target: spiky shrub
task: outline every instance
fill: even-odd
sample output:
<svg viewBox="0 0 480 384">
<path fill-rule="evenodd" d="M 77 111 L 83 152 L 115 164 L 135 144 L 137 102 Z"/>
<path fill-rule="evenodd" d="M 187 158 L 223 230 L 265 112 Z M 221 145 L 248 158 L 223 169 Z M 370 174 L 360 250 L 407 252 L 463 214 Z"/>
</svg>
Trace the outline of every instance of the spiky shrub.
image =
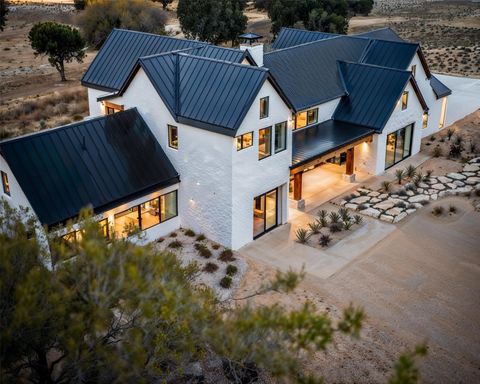
<svg viewBox="0 0 480 384">
<path fill-rule="evenodd" d="M 439 146 L 437 146 L 433 148 L 432 152 L 432 156 L 436 158 L 441 157 L 443 155 L 443 151 L 441 147 Z"/>
<path fill-rule="evenodd" d="M 455 130 L 451 128 L 448 128 L 446 134 L 449 141 L 450 141 L 453 135 L 455 134 Z"/>
<path fill-rule="evenodd" d="M 364 191 L 360 191 L 359 194 L 360 192 L 360 196 L 367 196 L 368 194 L 368 192 Z"/>
<path fill-rule="evenodd" d="M 212 253 L 205 244 L 199 243 L 195 243 L 195 245 L 194 246 L 200 256 L 204 258 L 210 258 L 212 255 Z"/>
<path fill-rule="evenodd" d="M 321 236 L 319 240 L 319 243 L 322 247 L 326 247 L 331 243 L 332 239 L 329 234 L 325 234 Z"/>
<path fill-rule="evenodd" d="M 439 216 L 443 214 L 444 213 L 444 209 L 443 206 L 437 206 L 433 208 L 432 212 L 435 216 Z"/>
<path fill-rule="evenodd" d="M 457 212 L 457 208 L 453 205 L 450 205 L 449 208 L 449 212 L 455 214 Z"/>
<path fill-rule="evenodd" d="M 353 224 L 353 222 L 349 220 L 343 222 L 343 228 L 346 230 L 350 230 L 352 228 Z"/>
<path fill-rule="evenodd" d="M 395 176 L 397 180 L 399 185 L 401 185 L 403 178 L 404 180 L 405 175 L 404 170 L 400 169 L 397 169 L 395 172 Z"/>
<path fill-rule="evenodd" d="M 223 262 L 230 262 L 235 260 L 233 253 L 230 249 L 226 249 L 222 251 L 219 257 L 219 261 L 220 260 Z"/>
<path fill-rule="evenodd" d="M 218 265 L 212 262 L 207 262 L 203 269 L 203 270 L 208 273 L 213 273 L 219 269 Z"/>
<path fill-rule="evenodd" d="M 460 157 L 463 150 L 463 145 L 460 143 L 454 143 L 450 145 L 450 147 L 449 156 L 453 158 L 458 158 Z"/>
<path fill-rule="evenodd" d="M 328 213 L 327 211 L 322 209 L 323 210 L 319 210 L 317 213 L 317 215 L 320 219 L 325 218 L 327 217 Z"/>
<path fill-rule="evenodd" d="M 343 221 L 350 221 L 351 219 L 350 213 L 349 213 L 348 209 L 344 208 L 340 208 L 338 211 L 338 213 Z"/>
<path fill-rule="evenodd" d="M 469 149 L 470 153 L 476 153 L 477 149 L 477 146 L 475 142 L 471 141 L 470 140 Z"/>
<path fill-rule="evenodd" d="M 389 181 L 383 181 L 381 184 L 381 189 L 386 193 L 390 192 L 391 188 L 391 182 Z"/>
<path fill-rule="evenodd" d="M 355 224 L 359 225 L 363 223 L 363 217 L 357 214 L 353 217 L 354 221 Z"/>
<path fill-rule="evenodd" d="M 232 278 L 229 276 L 224 276 L 220 281 L 220 283 L 219 283 L 222 288 L 229 289 L 231 287 L 232 283 Z"/>
<path fill-rule="evenodd" d="M 328 225 L 329 223 L 327 218 L 321 218 L 320 217 L 319 222 L 322 228 L 324 227 L 328 227 Z"/>
<path fill-rule="evenodd" d="M 229 264 L 226 269 L 226 275 L 231 276 L 235 275 L 238 271 L 238 269 L 235 265 Z"/>
<path fill-rule="evenodd" d="M 454 143 L 457 145 L 462 145 L 464 141 L 464 139 L 462 135 L 458 134 L 455 137 Z"/>
<path fill-rule="evenodd" d="M 318 234 L 320 231 L 322 227 L 320 222 L 316 220 L 316 221 L 313 222 L 308 224 L 308 226 L 312 234 Z"/>
<path fill-rule="evenodd" d="M 170 242 L 168 245 L 169 248 L 176 249 L 182 248 L 183 246 L 182 242 L 178 240 L 173 240 L 175 241 Z"/>
<path fill-rule="evenodd" d="M 414 179 L 413 180 L 414 185 L 417 187 L 418 187 L 420 183 L 425 181 L 423 173 L 420 170 L 416 175 Z"/>
<path fill-rule="evenodd" d="M 177 237 L 177 233 L 176 232 L 172 232 L 169 236 L 173 238 Z"/>
<path fill-rule="evenodd" d="M 415 176 L 416 172 L 416 168 L 412 165 L 408 165 L 405 170 L 405 173 L 406 177 L 411 178 Z"/>
<path fill-rule="evenodd" d="M 430 180 L 429 179 L 432 177 L 433 173 L 433 170 L 430 169 L 426 171 L 426 177 L 425 175 L 426 179 Z"/>
<path fill-rule="evenodd" d="M 331 225 L 333 223 L 339 223 L 341 219 L 341 217 L 339 213 L 335 212 L 330 212 L 329 217 Z"/>
<path fill-rule="evenodd" d="M 331 233 L 335 233 L 340 232 L 343 228 L 343 224 L 340 222 L 333 222 L 329 225 L 329 229 Z"/>
<path fill-rule="evenodd" d="M 206 240 L 206 238 L 203 234 L 199 234 L 196 239 L 196 241 L 202 241 Z"/>
<path fill-rule="evenodd" d="M 190 229 L 186 229 L 184 233 L 185 233 L 186 236 L 191 237 L 195 237 L 196 235 L 194 231 Z"/>
<path fill-rule="evenodd" d="M 296 232 L 296 238 L 297 242 L 303 244 L 307 243 L 308 239 L 310 238 L 311 234 L 308 230 L 303 228 L 299 228 Z"/>
</svg>

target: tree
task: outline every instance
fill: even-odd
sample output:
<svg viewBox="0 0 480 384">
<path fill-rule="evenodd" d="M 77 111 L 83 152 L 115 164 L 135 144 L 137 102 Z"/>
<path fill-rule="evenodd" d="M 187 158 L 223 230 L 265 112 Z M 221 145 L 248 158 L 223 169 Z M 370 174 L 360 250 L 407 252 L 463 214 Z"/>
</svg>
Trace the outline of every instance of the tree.
<svg viewBox="0 0 480 384">
<path fill-rule="evenodd" d="M 30 31 L 28 36 L 35 55 L 46 55 L 50 64 L 60 73 L 61 81 L 66 81 L 64 64 L 75 60 L 82 63 L 85 54 L 84 50 L 85 42 L 78 30 L 67 25 L 64 25 L 53 22 L 41 22 L 34 25 Z"/>
<path fill-rule="evenodd" d="M 7 20 L 6 16 L 8 13 L 8 6 L 6 2 L 6 0 L 0 0 L 0 31 L 3 31 L 4 29 L 5 24 Z"/>
<path fill-rule="evenodd" d="M 87 4 L 87 0 L 74 0 L 74 6 L 76 10 L 84 10 Z"/>
<path fill-rule="evenodd" d="M 157 7 L 149 0 L 97 0 L 88 2 L 84 12 L 78 16 L 78 22 L 85 40 L 96 49 L 100 48 L 107 37 L 114 28 L 120 28 L 152 33 L 159 34 L 165 34 L 165 25 L 167 18 L 166 13 Z"/>
<path fill-rule="evenodd" d="M 172 0 L 151 0 L 154 2 L 159 2 L 161 3 L 164 10 L 166 10 L 168 5 L 172 3 L 174 1 Z"/>
<path fill-rule="evenodd" d="M 243 12 L 246 6 L 246 0 L 179 0 L 177 13 L 183 33 L 189 38 L 205 41 L 216 44 L 232 40 L 232 44 L 238 40 L 238 36 L 245 31 L 247 19 Z"/>
</svg>

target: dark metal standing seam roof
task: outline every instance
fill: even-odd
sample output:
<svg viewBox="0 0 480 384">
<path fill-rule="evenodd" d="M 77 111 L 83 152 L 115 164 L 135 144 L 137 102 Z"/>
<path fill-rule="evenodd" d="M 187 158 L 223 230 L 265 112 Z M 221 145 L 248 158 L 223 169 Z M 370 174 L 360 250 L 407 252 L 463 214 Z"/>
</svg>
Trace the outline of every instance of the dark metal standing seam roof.
<svg viewBox="0 0 480 384">
<path fill-rule="evenodd" d="M 397 33 L 387 26 L 386 28 L 383 28 L 370 31 L 358 34 L 354 36 L 364 37 L 381 40 L 384 40 L 400 42 L 404 42 L 405 40 L 400 37 Z"/>
<path fill-rule="evenodd" d="M 139 62 L 155 88 L 177 121 L 201 128 L 228 135 L 234 136 L 264 82 L 268 77 L 268 70 L 252 66 L 248 66 L 178 53 L 158 55 L 140 59 Z"/>
<path fill-rule="evenodd" d="M 374 129 L 378 132 L 381 132 L 391 115 L 404 89 L 411 77 L 411 73 L 406 71 L 375 66 L 366 64 L 339 62 L 339 71 L 342 75 L 348 92 L 348 97 L 344 97 L 341 101 L 334 114 L 334 119 L 367 127 Z"/>
<path fill-rule="evenodd" d="M 179 39 L 171 37 L 128 30 L 114 29 L 110 34 L 95 58 L 82 78 L 82 84 L 88 87 L 96 88 L 107 91 L 117 91 L 122 88 L 132 70 L 140 57 L 163 53 L 188 49 L 190 54 L 239 63 L 247 56 L 246 52 L 240 50 L 213 46 L 203 42 Z"/>
<path fill-rule="evenodd" d="M 420 45 L 406 42 L 398 42 L 378 40 L 372 40 L 362 56 L 360 62 L 379 66 L 404 70 L 408 68 Z"/>
<path fill-rule="evenodd" d="M 452 92 L 450 88 L 449 88 L 444 84 L 436 77 L 432 75 L 430 79 L 430 83 L 435 94 L 437 98 L 437 99 L 442 98 L 451 94 Z"/>
<path fill-rule="evenodd" d="M 41 223 L 45 225 L 52 226 L 62 223 L 77 216 L 80 210 L 87 206 L 93 207 L 95 213 L 100 213 L 124 203 L 152 192 L 179 182 L 179 176 L 150 130 L 136 109 L 126 111 L 81 122 L 5 141 L 0 142 L 0 152 L 9 165 Z"/>
<path fill-rule="evenodd" d="M 311 31 L 304 30 L 292 28 L 282 28 L 279 33 L 272 45 L 272 48 L 276 50 L 296 46 L 301 44 L 332 38 L 340 35 L 330 33 Z"/>
<path fill-rule="evenodd" d="M 264 55 L 264 66 L 269 68 L 273 76 L 292 103 L 296 111 L 308 108 L 345 95 L 345 91 L 338 72 L 337 65 L 337 60 L 352 61 L 358 61 L 369 41 L 368 39 L 353 38 L 345 36 L 340 36 L 332 38 L 293 47 L 275 51 Z"/>
<path fill-rule="evenodd" d="M 295 168 L 315 159 L 375 133 L 373 129 L 368 128 L 349 123 L 332 120 L 328 120 L 317 125 L 304 129 L 293 131 L 292 158 L 292 168 Z"/>
</svg>

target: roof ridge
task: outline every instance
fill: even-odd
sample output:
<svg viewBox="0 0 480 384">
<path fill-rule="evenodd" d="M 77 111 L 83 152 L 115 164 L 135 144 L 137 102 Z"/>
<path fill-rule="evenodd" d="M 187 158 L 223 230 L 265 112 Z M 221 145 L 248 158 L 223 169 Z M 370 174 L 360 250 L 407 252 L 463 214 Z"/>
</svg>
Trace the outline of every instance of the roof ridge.
<svg viewBox="0 0 480 384">
<path fill-rule="evenodd" d="M 351 36 L 345 35 L 336 35 L 329 39 L 326 39 L 316 40 L 300 44 L 287 47 L 271 51 L 264 54 L 264 56 L 269 55 L 275 53 L 282 52 L 288 50 L 302 47 L 328 41 L 332 41 L 332 40 L 341 38 L 350 37 Z"/>
<path fill-rule="evenodd" d="M 343 60 L 337 60 L 338 62 L 342 62 L 347 64 L 351 64 L 365 66 L 392 71 L 393 71 L 412 74 L 411 73 L 411 72 L 407 70 L 405 70 L 389 67 L 381 66 L 373 64 L 360 62 L 355 62 Z"/>
<path fill-rule="evenodd" d="M 178 38 L 172 36 L 153 33 L 141 31 L 133 30 L 122 28 L 114 28 L 113 31 L 119 31 L 129 33 L 141 34 L 144 35 L 157 37 L 172 40 L 183 41 L 192 42 L 196 43 L 201 44 L 204 46 L 208 46 L 212 44 L 209 44 L 209 43 L 197 40 Z"/>
<path fill-rule="evenodd" d="M 138 109 L 135 107 L 133 107 L 113 114 L 107 115 L 101 115 L 94 117 L 85 119 L 81 121 L 74 122 L 67 124 L 34 132 L 29 133 L 22 135 L 6 139 L 0 141 L 0 146 L 3 144 L 18 141 L 29 138 L 34 137 L 55 133 L 61 130 L 73 128 L 73 127 L 89 122 L 97 121 L 102 119 L 117 118 L 118 116 Z"/>
<path fill-rule="evenodd" d="M 203 56 L 199 56 L 193 55 L 186 53 L 180 52 L 178 53 L 174 53 L 174 54 L 185 57 L 194 59 L 207 61 L 214 62 L 227 65 L 240 67 L 243 68 L 265 72 L 269 72 L 269 69 L 265 67 L 261 67 L 250 65 L 246 65 L 241 63 L 237 63 L 226 60 L 222 60 Z M 170 54 L 170 51 L 169 53 L 166 54 Z"/>
</svg>

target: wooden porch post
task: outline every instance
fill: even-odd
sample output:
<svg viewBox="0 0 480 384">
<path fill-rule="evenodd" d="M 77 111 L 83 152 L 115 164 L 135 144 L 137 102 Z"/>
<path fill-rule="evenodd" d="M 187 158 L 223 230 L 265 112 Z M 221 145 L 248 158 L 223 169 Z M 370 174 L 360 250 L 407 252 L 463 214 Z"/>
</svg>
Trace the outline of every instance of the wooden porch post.
<svg viewBox="0 0 480 384">
<path fill-rule="evenodd" d="M 353 147 L 347 150 L 346 165 L 346 175 L 353 175 L 354 171 L 354 149 Z"/>
<path fill-rule="evenodd" d="M 303 172 L 299 172 L 295 174 L 294 173 L 294 177 L 293 196 L 294 200 L 298 201 L 302 199 L 302 178 Z"/>
</svg>

